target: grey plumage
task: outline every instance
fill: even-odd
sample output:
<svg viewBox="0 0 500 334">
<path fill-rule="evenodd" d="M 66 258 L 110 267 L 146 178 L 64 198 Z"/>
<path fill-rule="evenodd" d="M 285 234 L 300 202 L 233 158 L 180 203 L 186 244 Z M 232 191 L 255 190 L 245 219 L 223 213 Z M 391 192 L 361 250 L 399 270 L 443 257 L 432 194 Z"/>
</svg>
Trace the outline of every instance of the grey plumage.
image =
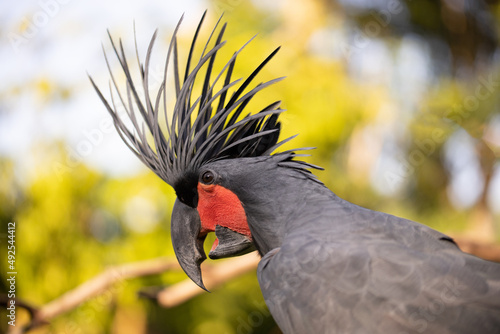
<svg viewBox="0 0 500 334">
<path fill-rule="evenodd" d="M 130 130 L 118 115 L 116 102 L 108 103 L 92 80 L 94 87 L 113 119 L 118 132 L 126 144 L 151 170 L 175 188 L 178 197 L 172 217 L 172 239 L 177 258 L 190 278 L 203 288 L 199 264 L 206 258 L 203 249 L 203 243 L 207 230 L 203 230 L 198 208 L 198 186 L 216 186 L 235 195 L 244 209 L 251 239 L 228 226 L 215 225 L 220 237 L 220 247 L 211 252 L 217 258 L 238 255 L 247 251 L 251 242 L 262 256 L 258 271 L 259 282 L 270 311 L 284 333 L 500 333 L 500 265 L 461 252 L 450 237 L 418 223 L 362 208 L 341 199 L 324 186 L 309 170 L 319 168 L 299 160 L 296 150 L 270 154 L 290 138 L 278 143 L 280 128 L 278 102 L 272 103 L 257 113 L 243 116 L 244 109 L 255 94 L 280 79 L 272 80 L 249 89 L 249 85 L 256 75 L 276 53 L 277 48 L 238 86 L 239 81 L 231 79 L 239 49 L 212 81 L 211 76 L 217 53 L 224 44 L 222 40 L 226 25 L 220 29 L 213 46 L 209 46 L 216 27 L 205 45 L 200 59 L 194 60 L 193 51 L 202 22 L 202 17 L 190 49 L 183 81 L 181 85 L 176 42 L 177 25 L 168 50 L 163 81 L 155 99 L 151 97 L 148 88 L 149 63 L 156 35 L 151 39 L 144 66 L 138 61 L 141 72 L 141 84 L 145 92 L 143 104 L 132 79 L 121 43 L 118 48 L 110 37 L 115 52 L 126 77 L 126 96 L 122 96 L 110 70 L 113 84 L 133 126 Z M 172 56 L 176 99 L 171 122 L 168 121 L 165 88 L 167 68 Z M 206 68 L 200 96 L 192 102 L 193 88 L 202 68 Z M 166 114 L 165 133 L 159 121 L 160 109 Z M 223 77 L 224 81 L 221 89 L 215 93 L 215 85 Z M 141 115 L 145 123 L 136 120 L 136 109 Z M 202 179 L 207 172 L 210 177 L 207 184 Z M 152 136 L 153 146 L 148 143 L 148 133 Z"/>
<path fill-rule="evenodd" d="M 257 247 L 263 256 L 257 272 L 260 286 L 270 311 L 284 333 L 493 333 L 500 333 L 500 265 L 462 252 L 451 238 L 422 224 L 360 207 L 341 199 L 320 183 L 313 181 L 299 169 L 279 167 L 286 156 L 277 156 L 215 162 L 206 166 L 223 176 L 223 185 L 234 191 L 247 207 L 248 221 Z"/>
</svg>

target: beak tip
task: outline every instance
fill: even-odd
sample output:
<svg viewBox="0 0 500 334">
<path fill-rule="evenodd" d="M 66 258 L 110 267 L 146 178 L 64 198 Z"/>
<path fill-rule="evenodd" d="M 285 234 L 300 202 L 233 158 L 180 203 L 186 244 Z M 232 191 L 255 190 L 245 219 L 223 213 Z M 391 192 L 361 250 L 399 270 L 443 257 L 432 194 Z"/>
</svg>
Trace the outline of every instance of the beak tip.
<svg viewBox="0 0 500 334">
<path fill-rule="evenodd" d="M 202 274 L 200 266 L 198 266 L 198 270 L 194 271 L 186 271 L 186 273 L 193 283 L 194 283 L 199 287 L 204 290 L 208 292 L 210 292 L 205 286 L 202 278 Z"/>
<path fill-rule="evenodd" d="M 200 288 L 207 292 L 211 292 L 204 286 L 203 282 L 200 282 L 200 284 L 197 284 Z"/>
</svg>

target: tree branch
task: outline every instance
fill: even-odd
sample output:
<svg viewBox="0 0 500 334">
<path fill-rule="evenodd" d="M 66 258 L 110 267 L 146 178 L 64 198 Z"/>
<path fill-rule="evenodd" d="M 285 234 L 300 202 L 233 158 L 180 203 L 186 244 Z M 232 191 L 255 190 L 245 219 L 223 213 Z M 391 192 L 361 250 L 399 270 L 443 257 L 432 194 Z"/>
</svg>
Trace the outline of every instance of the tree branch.
<svg viewBox="0 0 500 334">
<path fill-rule="evenodd" d="M 243 256 L 224 261 L 218 265 L 206 264 L 202 266 L 203 280 L 207 289 L 215 289 L 224 283 L 255 269 L 259 263 L 260 259 L 256 252 L 252 252 Z M 189 279 L 185 280 L 158 292 L 155 299 L 160 307 L 170 308 L 179 305 L 196 296 L 204 292 L 204 291 Z"/>
<path fill-rule="evenodd" d="M 500 262 L 500 245 L 492 243 L 480 243 L 463 237 L 453 238 L 462 251 L 466 252 L 489 261 Z"/>
<path fill-rule="evenodd" d="M 61 296 L 39 308 L 33 306 L 22 300 L 16 299 L 16 305 L 27 309 L 32 317 L 31 322 L 23 331 L 26 331 L 48 323 L 52 319 L 62 314 L 70 311 L 74 309 L 84 302 L 104 292 L 115 284 L 121 281 L 133 278 L 157 274 L 170 270 L 179 270 L 180 266 L 175 259 L 163 258 L 149 260 L 110 267 L 102 273 L 83 283 L 74 289 L 69 291 Z M 8 300 L 4 301 L 5 298 L 0 298 L 1 303 L 8 303 Z"/>
</svg>

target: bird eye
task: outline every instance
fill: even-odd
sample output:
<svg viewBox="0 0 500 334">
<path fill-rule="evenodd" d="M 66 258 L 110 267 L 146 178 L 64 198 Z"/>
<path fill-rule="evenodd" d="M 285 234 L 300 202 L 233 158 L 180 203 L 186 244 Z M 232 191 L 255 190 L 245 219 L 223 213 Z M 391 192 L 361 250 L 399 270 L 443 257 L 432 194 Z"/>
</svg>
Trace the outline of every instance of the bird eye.
<svg viewBox="0 0 500 334">
<path fill-rule="evenodd" d="M 209 171 L 208 171 L 204 173 L 203 174 L 201 179 L 204 184 L 209 184 L 213 183 L 215 178 L 213 173 Z"/>
</svg>

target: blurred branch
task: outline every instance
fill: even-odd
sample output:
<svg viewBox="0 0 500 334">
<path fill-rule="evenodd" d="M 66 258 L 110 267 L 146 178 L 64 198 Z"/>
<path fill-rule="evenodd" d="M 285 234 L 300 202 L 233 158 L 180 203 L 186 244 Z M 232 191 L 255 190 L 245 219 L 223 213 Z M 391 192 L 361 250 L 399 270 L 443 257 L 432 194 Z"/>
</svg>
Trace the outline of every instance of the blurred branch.
<svg viewBox="0 0 500 334">
<path fill-rule="evenodd" d="M 208 264 L 202 265 L 203 279 L 204 283 L 207 289 L 215 289 L 224 283 L 242 275 L 256 268 L 260 260 L 255 251 L 249 254 L 225 261 L 217 265 Z M 139 294 L 144 297 L 148 297 L 157 301 L 158 305 L 162 307 L 169 308 L 179 305 L 196 296 L 204 292 L 204 291 L 189 279 L 186 280 L 161 290 L 151 295 L 147 291 L 143 291 Z"/>
<path fill-rule="evenodd" d="M 469 239 L 458 237 L 460 238 L 454 238 L 455 242 L 457 243 L 461 250 L 465 252 L 490 261 L 500 262 L 500 247 L 498 244 L 490 243 L 480 243 Z"/>
<path fill-rule="evenodd" d="M 73 290 L 68 292 L 56 299 L 43 306 L 36 314 L 33 320 L 34 324 L 40 321 L 46 321 L 55 317 L 62 313 L 68 312 L 87 300 L 100 294 L 116 283 L 128 279 L 157 274 L 172 270 L 180 270 L 177 260 L 162 258 L 158 259 L 149 260 L 112 267 L 95 277 L 85 282 Z"/>
<path fill-rule="evenodd" d="M 110 267 L 98 275 L 52 301 L 38 308 L 20 299 L 15 299 L 17 307 L 25 308 L 31 316 L 31 322 L 25 327 L 16 326 L 16 333 L 22 333 L 49 323 L 51 319 L 70 311 L 76 308 L 86 301 L 92 298 L 104 293 L 113 286 L 125 280 L 145 276 L 159 274 L 168 271 L 181 269 L 176 259 L 160 258 Z M 210 289 L 215 288 L 228 281 L 256 268 L 260 258 L 254 252 L 235 259 L 227 260 L 217 265 L 205 264 L 202 269 L 205 285 Z M 172 307 L 186 301 L 203 292 L 204 291 L 188 279 L 169 287 L 161 290 L 153 296 L 147 296 L 156 300 L 161 307 Z M 0 296 L 0 304 L 7 305 L 10 300 L 5 296 Z M 142 296 L 148 295 L 141 292 Z"/>
<path fill-rule="evenodd" d="M 15 306 L 27 310 L 27 311 L 32 319 L 34 318 L 36 311 L 37 313 L 37 308 L 22 299 L 18 298 L 12 298 L 15 302 Z M 8 330 L 7 333 L 10 334 L 19 334 L 24 333 L 25 330 L 26 329 L 20 326 L 8 326 Z M 0 295 L 0 305 L 7 307 L 9 307 L 11 298 L 8 298 L 8 295 Z"/>
<path fill-rule="evenodd" d="M 91 279 L 83 283 L 74 289 L 66 293 L 60 297 L 38 308 L 32 306 L 26 307 L 23 305 L 30 305 L 24 302 L 22 304 L 16 298 L 16 305 L 27 308 L 32 317 L 31 322 L 23 331 L 26 331 L 48 323 L 52 319 L 62 314 L 74 309 L 84 302 L 103 293 L 112 286 L 121 281 L 128 279 L 162 273 L 166 271 L 181 269 L 178 263 L 175 259 L 160 258 L 149 260 L 127 264 L 110 267 L 102 273 Z"/>
</svg>

